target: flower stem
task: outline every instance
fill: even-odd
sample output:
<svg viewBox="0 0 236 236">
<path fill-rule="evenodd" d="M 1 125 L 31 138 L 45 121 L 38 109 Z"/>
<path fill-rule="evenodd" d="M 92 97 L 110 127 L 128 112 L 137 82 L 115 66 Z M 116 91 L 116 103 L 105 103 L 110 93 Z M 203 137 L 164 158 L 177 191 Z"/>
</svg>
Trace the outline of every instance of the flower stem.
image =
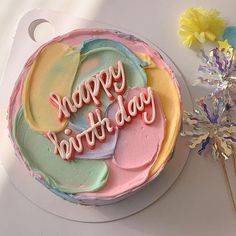
<svg viewBox="0 0 236 236">
<path fill-rule="evenodd" d="M 225 163 L 225 160 L 223 156 L 222 156 L 218 159 L 220 159 L 221 165 L 224 173 L 226 184 L 228 188 L 231 200 L 232 200 L 233 206 L 236 214 L 236 204 L 235 202 L 233 193 L 229 178 L 227 170 Z"/>
</svg>

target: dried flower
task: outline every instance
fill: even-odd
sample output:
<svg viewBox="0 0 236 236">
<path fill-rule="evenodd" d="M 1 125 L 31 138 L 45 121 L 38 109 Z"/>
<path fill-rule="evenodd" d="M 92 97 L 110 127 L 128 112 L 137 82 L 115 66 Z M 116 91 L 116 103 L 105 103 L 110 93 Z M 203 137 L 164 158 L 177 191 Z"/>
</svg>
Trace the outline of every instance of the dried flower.
<svg viewBox="0 0 236 236">
<path fill-rule="evenodd" d="M 196 146 L 200 146 L 198 153 L 201 155 L 203 151 L 207 149 L 207 150 L 211 152 L 211 156 L 215 159 L 219 159 L 220 156 L 226 159 L 233 155 L 233 147 L 236 143 L 236 123 L 234 122 L 235 116 L 235 109 L 232 108 L 225 103 L 224 99 L 215 97 L 211 97 L 207 99 L 201 99 L 196 102 L 196 106 L 193 113 L 188 112 L 184 112 L 183 130 L 182 133 L 183 136 L 190 136 L 189 145 L 191 149 L 195 148 Z"/>
</svg>

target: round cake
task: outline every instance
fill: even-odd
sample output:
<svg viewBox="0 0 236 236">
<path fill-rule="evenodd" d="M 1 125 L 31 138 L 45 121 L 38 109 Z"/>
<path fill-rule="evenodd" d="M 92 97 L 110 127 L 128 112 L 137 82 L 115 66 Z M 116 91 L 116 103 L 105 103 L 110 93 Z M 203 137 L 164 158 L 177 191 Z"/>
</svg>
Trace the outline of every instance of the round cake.
<svg viewBox="0 0 236 236">
<path fill-rule="evenodd" d="M 177 81 L 174 74 L 170 68 L 164 61 L 156 49 L 134 36 L 117 31 L 104 29 L 79 29 L 57 37 L 40 47 L 27 61 L 16 83 L 10 99 L 9 110 L 9 124 L 10 136 L 17 156 L 33 177 L 39 181 L 53 193 L 71 202 L 87 205 L 99 205 L 112 204 L 131 195 L 142 188 L 159 175 L 171 157 L 179 130 L 181 122 L 181 98 Z"/>
</svg>

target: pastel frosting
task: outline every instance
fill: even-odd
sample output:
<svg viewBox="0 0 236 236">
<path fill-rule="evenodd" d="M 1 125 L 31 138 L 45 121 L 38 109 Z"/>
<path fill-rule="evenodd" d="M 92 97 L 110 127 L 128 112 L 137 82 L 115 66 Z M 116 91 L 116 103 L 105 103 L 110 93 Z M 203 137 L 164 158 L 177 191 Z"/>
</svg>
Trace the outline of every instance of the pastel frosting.
<svg viewBox="0 0 236 236">
<path fill-rule="evenodd" d="M 174 147 L 179 130 L 181 119 L 181 100 L 177 81 L 172 71 L 159 55 L 157 51 L 144 42 L 134 36 L 111 30 L 93 29 L 80 29 L 56 38 L 39 48 L 28 60 L 16 84 L 10 101 L 9 112 L 9 125 L 11 136 L 17 155 L 23 162 L 32 175 L 41 182 L 54 193 L 67 200 L 75 203 L 92 204 L 96 205 L 113 203 L 139 189 L 156 177 L 167 163 Z M 109 135 L 105 143 L 98 144 L 94 150 L 86 149 L 82 155 L 76 154 L 72 161 L 65 161 L 55 154 L 53 145 L 43 134 L 49 130 L 54 131 L 60 136 L 60 132 L 67 127 L 71 128 L 74 132 L 81 132 L 88 127 L 86 115 L 96 107 L 92 103 L 84 107 L 68 119 L 58 121 L 57 110 L 49 103 L 49 95 L 52 91 L 64 96 L 71 96 L 81 83 L 110 65 L 114 65 L 119 59 L 124 65 L 127 83 L 127 89 L 124 95 L 125 103 L 134 96 L 145 90 L 145 86 L 151 87 L 155 94 L 156 119 L 151 126 L 144 124 L 140 114 L 113 135 Z M 110 100 L 103 94 L 101 94 L 102 105 L 101 112 L 112 120 L 117 109 L 117 103 Z"/>
</svg>

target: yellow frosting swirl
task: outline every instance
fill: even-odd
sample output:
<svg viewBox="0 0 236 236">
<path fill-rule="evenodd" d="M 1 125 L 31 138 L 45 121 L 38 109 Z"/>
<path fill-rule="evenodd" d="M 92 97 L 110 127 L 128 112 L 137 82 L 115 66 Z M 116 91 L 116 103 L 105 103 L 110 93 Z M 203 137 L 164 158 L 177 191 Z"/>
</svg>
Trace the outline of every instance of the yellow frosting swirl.
<svg viewBox="0 0 236 236">
<path fill-rule="evenodd" d="M 56 132 L 60 131 L 67 125 L 67 120 L 59 121 L 57 111 L 49 101 L 49 96 L 52 91 L 55 92 L 61 96 L 70 96 L 74 79 L 80 59 L 80 53 L 70 46 L 62 43 L 53 43 L 44 48 L 40 54 L 31 66 L 24 83 L 22 100 L 25 118 L 30 127 L 35 131 L 43 133 L 48 131 L 48 130 Z"/>
</svg>

